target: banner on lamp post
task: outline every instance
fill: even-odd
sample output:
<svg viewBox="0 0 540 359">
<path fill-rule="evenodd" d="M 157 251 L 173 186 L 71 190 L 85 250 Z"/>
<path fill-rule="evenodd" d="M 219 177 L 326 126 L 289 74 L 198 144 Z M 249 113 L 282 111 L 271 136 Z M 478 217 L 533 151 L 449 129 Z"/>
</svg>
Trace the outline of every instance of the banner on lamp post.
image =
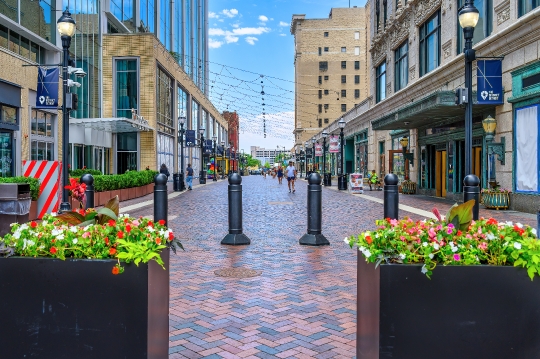
<svg viewBox="0 0 540 359">
<path fill-rule="evenodd" d="M 329 152 L 332 153 L 338 153 L 340 152 L 339 137 L 340 136 L 335 135 L 331 135 L 333 136 L 330 136 L 329 148 Z"/>
<path fill-rule="evenodd" d="M 59 67 L 52 68 L 38 67 L 37 92 L 36 100 L 36 104 L 35 108 L 42 109 L 58 109 L 58 102 L 59 80 Z"/>
<path fill-rule="evenodd" d="M 195 147 L 196 145 L 196 131 L 194 130 L 186 130 L 186 147 Z"/>
<path fill-rule="evenodd" d="M 504 98 L 502 82 L 502 60 L 477 60 L 477 104 L 504 104 Z"/>
<path fill-rule="evenodd" d="M 322 145 L 317 143 L 316 145 L 315 143 L 315 156 L 317 157 L 321 157 L 323 156 Z"/>
</svg>

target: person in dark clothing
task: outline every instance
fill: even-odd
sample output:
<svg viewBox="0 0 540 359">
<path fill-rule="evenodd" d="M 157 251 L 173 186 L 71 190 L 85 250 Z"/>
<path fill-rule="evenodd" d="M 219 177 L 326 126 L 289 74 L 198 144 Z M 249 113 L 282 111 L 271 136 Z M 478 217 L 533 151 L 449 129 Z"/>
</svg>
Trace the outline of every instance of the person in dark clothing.
<svg viewBox="0 0 540 359">
<path fill-rule="evenodd" d="M 160 173 L 165 174 L 169 179 L 170 173 L 166 165 L 163 162 L 162 166 L 161 164 Z"/>
<path fill-rule="evenodd" d="M 188 186 L 188 190 L 192 190 L 193 172 L 194 172 L 192 166 L 191 168 L 191 164 L 188 164 L 188 166 L 186 170 L 187 174 L 186 178 L 186 182 Z"/>
</svg>

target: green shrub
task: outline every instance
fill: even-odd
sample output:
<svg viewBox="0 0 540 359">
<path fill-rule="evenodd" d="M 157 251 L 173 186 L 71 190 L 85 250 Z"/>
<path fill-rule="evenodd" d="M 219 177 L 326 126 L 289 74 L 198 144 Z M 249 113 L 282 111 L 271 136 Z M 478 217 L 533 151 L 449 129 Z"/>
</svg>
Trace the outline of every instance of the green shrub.
<svg viewBox="0 0 540 359">
<path fill-rule="evenodd" d="M 88 174 L 86 173 L 93 175 L 93 176 L 102 175 L 102 172 L 98 170 L 88 169 L 78 169 L 70 171 L 69 175 L 72 177 L 80 177 L 84 174 Z"/>
<path fill-rule="evenodd" d="M 142 186 L 153 183 L 155 175 L 159 173 L 156 171 L 145 170 L 143 171 L 129 171 L 123 174 L 113 175 L 93 175 L 94 179 L 94 188 L 95 192 L 102 192 Z"/>
<path fill-rule="evenodd" d="M 6 177 L 0 178 L 0 183 L 28 183 L 30 186 L 30 194 L 33 201 L 37 201 L 40 194 L 40 183 L 39 179 L 29 177 L 19 176 L 17 177 Z"/>
</svg>

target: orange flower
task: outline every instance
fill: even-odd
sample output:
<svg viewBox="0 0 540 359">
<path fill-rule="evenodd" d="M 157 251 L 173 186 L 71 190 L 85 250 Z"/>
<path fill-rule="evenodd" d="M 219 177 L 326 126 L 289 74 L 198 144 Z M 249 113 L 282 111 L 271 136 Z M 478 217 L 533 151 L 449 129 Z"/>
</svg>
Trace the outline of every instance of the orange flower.
<svg viewBox="0 0 540 359">
<path fill-rule="evenodd" d="M 107 245 L 109 245 L 109 241 L 108 237 L 105 237 L 104 240 Z"/>
<path fill-rule="evenodd" d="M 116 254 L 117 250 L 114 248 L 110 248 L 109 253 L 111 255 L 112 255 Z"/>
<path fill-rule="evenodd" d="M 163 220 L 159 220 L 159 222 L 158 223 L 163 226 L 165 225 L 165 221 Z"/>
<path fill-rule="evenodd" d="M 51 247 L 50 249 L 50 253 L 55 254 L 57 251 L 58 250 L 54 247 Z"/>
<path fill-rule="evenodd" d="M 119 268 L 115 266 L 114 268 L 113 266 L 112 273 L 112 274 L 117 275 L 119 274 Z"/>
<path fill-rule="evenodd" d="M 365 238 L 368 244 L 371 244 L 372 242 L 372 238 L 370 236 L 366 236 Z"/>
<path fill-rule="evenodd" d="M 157 237 L 156 240 L 156 242 L 158 245 L 161 244 L 161 238 Z"/>
<path fill-rule="evenodd" d="M 37 223 L 34 221 L 33 220 L 30 224 L 30 225 L 32 228 L 36 228 L 37 227 Z"/>
</svg>

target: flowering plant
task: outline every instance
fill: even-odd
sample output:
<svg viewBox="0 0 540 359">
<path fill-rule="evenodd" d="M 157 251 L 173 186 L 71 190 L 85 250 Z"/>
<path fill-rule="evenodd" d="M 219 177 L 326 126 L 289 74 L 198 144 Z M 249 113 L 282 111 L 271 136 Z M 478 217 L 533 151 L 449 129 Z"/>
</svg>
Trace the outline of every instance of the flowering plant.
<svg viewBox="0 0 540 359">
<path fill-rule="evenodd" d="M 86 184 L 84 183 L 79 183 L 77 178 L 70 178 L 70 185 L 67 185 L 64 187 L 70 191 L 70 195 L 80 203 L 80 208 L 84 208 L 84 204 L 86 199 L 85 193 L 86 189 Z"/>
<path fill-rule="evenodd" d="M 102 208 L 97 212 L 93 209 L 84 210 L 80 209 L 57 216 L 50 214 L 45 215 L 40 223 L 34 221 L 24 224 L 12 224 L 10 233 L 0 240 L 0 246 L 7 254 L 28 257 L 50 257 L 62 259 L 71 258 L 98 259 L 116 259 L 118 263 L 112 268 L 112 274 L 118 274 L 124 271 L 120 261 L 127 263 L 132 262 L 136 265 L 154 260 L 163 267 L 164 265 L 159 253 L 168 246 L 175 251 L 175 245 L 182 247 L 179 241 L 175 239 L 172 231 L 165 226 L 165 222 L 161 220 L 156 223 L 144 217 L 134 218 L 126 214 L 118 216 L 118 197 L 109 200 L 106 208 Z"/>
<path fill-rule="evenodd" d="M 540 243 L 537 239 L 536 229 L 518 223 L 506 222 L 499 222 L 492 218 L 487 219 L 482 218 L 477 221 L 469 221 L 462 216 L 462 223 L 456 226 L 455 216 L 448 222 L 448 215 L 445 221 L 432 219 L 420 221 L 414 221 L 408 218 L 400 220 L 388 219 L 376 221 L 377 229 L 373 231 L 367 231 L 355 237 L 346 238 L 345 242 L 352 247 L 357 246 L 368 262 L 379 264 L 383 263 L 422 264 L 421 272 L 429 278 L 438 264 L 447 265 L 510 265 L 526 267 L 529 276 L 532 280 L 536 274 L 540 276 Z"/>
<path fill-rule="evenodd" d="M 511 191 L 510 189 L 502 188 L 499 184 L 498 182 L 493 182 L 490 187 L 491 188 L 484 188 L 480 191 L 483 193 L 511 193 Z"/>
</svg>

